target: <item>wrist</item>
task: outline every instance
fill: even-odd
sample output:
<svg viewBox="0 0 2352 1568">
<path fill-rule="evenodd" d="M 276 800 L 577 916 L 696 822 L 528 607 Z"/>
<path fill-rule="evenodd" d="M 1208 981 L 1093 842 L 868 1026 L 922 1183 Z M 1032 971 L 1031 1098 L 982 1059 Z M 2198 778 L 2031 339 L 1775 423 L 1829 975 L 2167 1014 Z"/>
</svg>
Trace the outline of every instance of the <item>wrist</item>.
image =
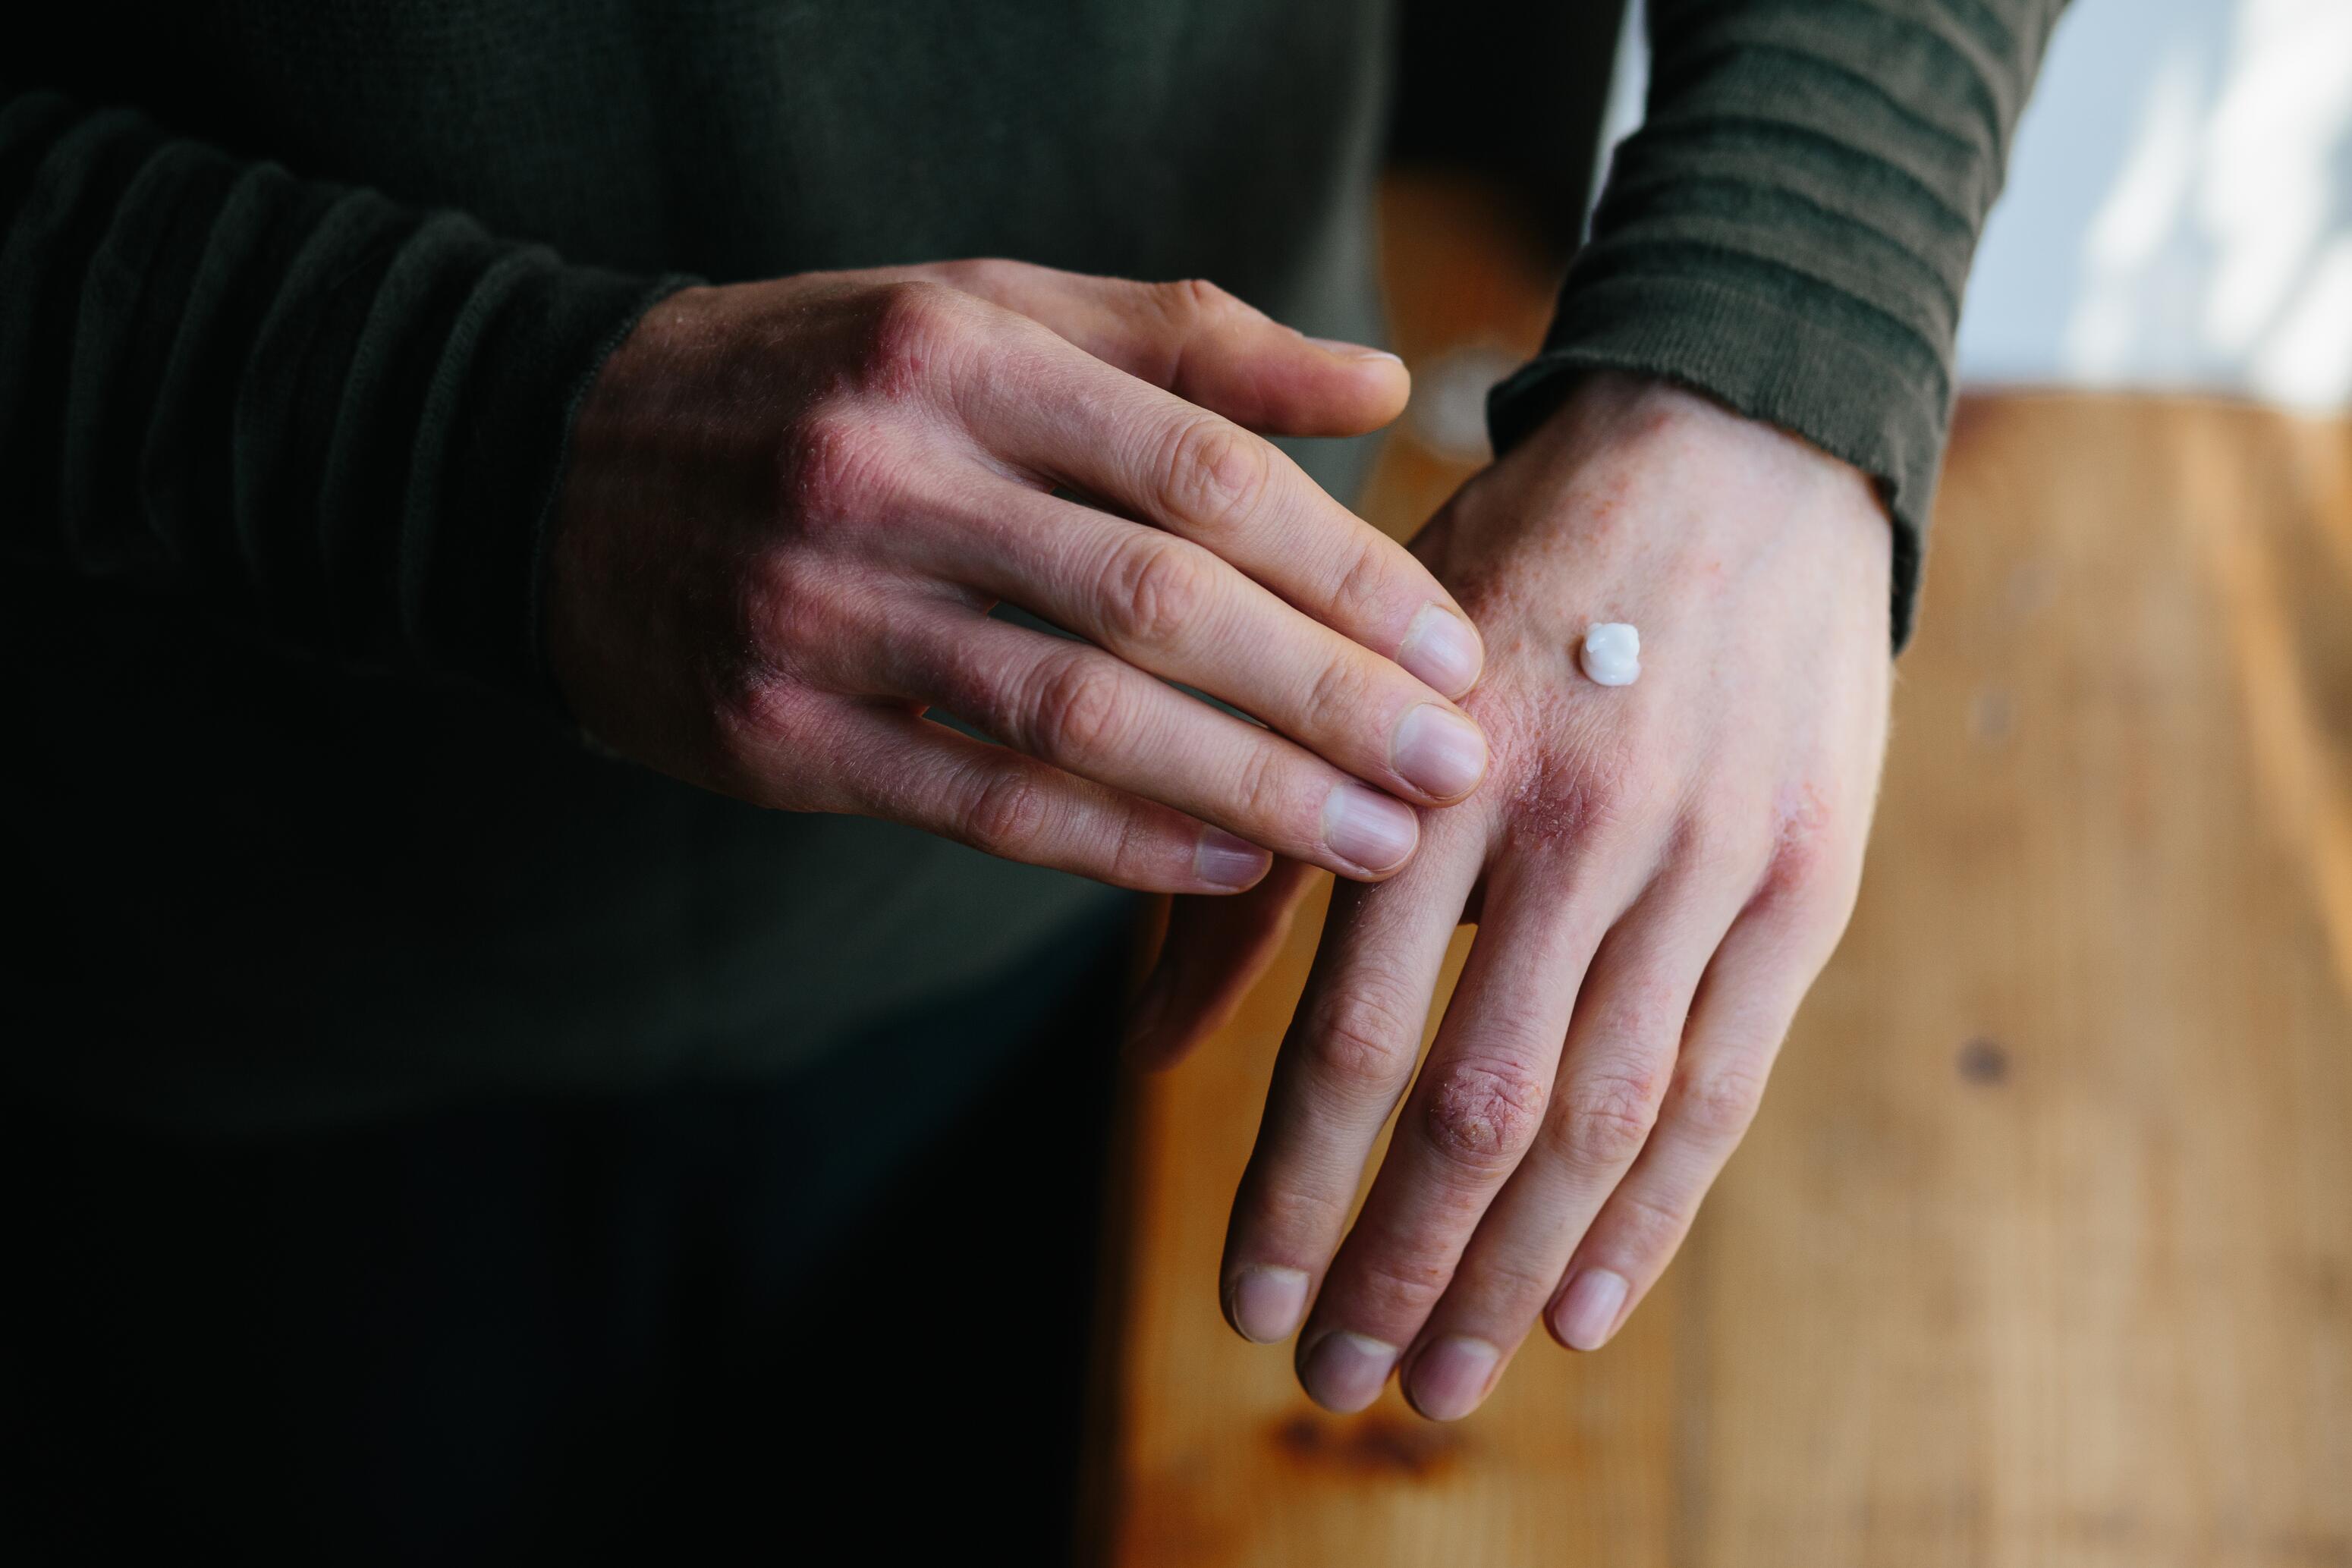
<svg viewBox="0 0 2352 1568">
<path fill-rule="evenodd" d="M 1608 486 L 1622 486 L 1631 474 L 1670 476 L 1667 489 L 1680 505 L 1646 507 L 1653 527 L 1669 521 L 1696 550 L 1712 554 L 1763 530 L 1776 545 L 1801 538 L 1807 549 L 1853 565 L 1864 583 L 1884 595 L 1894 553 L 1895 527 L 1883 487 L 1872 476 L 1790 431 L 1739 413 L 1705 392 L 1661 378 L 1612 370 L 1587 373 L 1520 444 L 1548 449 L 1574 484 L 1591 475 L 1602 488 L 1592 504 L 1612 505 Z"/>
</svg>

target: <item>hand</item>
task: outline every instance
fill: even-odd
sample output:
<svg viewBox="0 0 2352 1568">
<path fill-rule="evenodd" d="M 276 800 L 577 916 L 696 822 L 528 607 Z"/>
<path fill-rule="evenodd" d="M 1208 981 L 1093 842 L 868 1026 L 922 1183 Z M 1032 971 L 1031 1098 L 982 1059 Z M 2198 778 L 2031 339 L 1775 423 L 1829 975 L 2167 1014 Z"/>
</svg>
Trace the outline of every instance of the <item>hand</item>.
<svg viewBox="0 0 2352 1568">
<path fill-rule="evenodd" d="M 1452 700 L 1476 681 L 1482 650 L 1462 611 L 1412 555 L 1336 504 L 1255 431 L 1331 435 L 1377 428 L 1402 407 L 1407 377 L 1391 355 L 1307 339 L 1205 284 L 1144 286 L 988 260 L 688 290 L 657 306 L 605 364 L 581 415 L 550 551 L 547 643 L 558 683 L 584 729 L 604 744 L 673 776 L 765 806 L 887 817 L 1021 860 L 1153 891 L 1229 892 L 1257 881 L 1274 851 L 1362 879 L 1393 873 L 1416 848 L 1419 806 L 1460 800 L 1485 771 L 1484 739 Z M 1076 642 L 988 618 L 1006 600 L 1087 640 Z M 1159 676 L 1200 688 L 1265 721 L 1264 728 L 1179 694 Z M 989 747 L 922 716 L 936 706 L 1008 745 Z"/>
<path fill-rule="evenodd" d="M 1475 1408 L 1538 1316 L 1565 1345 L 1591 1351 L 1607 1340 L 1661 1274 L 1753 1113 L 1780 1040 L 1851 913 L 1885 739 L 1891 528 L 1865 477 L 1792 438 L 1658 384 L 1596 375 L 1523 444 L 1464 487 L 1416 544 L 1485 632 L 1488 674 L 1468 705 L 1494 743 L 1493 774 L 1470 803 L 1427 820 L 1427 841 L 1408 873 L 1377 888 L 1339 888 L 1236 1202 L 1222 1275 L 1227 1318 L 1247 1338 L 1276 1341 L 1299 1327 L 1297 1372 L 1314 1399 L 1343 1412 L 1370 1404 L 1393 1369 L 1423 1415 L 1451 1419 Z M 1165 1060 L 1223 1008 L 1265 947 L 1285 890 L 1273 886 L 1214 912 L 1181 900 L 1167 967 L 1192 967 L 1198 1003 L 1162 999 L 1138 1049 Z M 1600 687 L 1577 666 L 1581 632 L 1594 622 L 1630 622 L 1641 632 L 1643 673 L 1633 686 Z M 1450 934 L 1467 917 L 1479 932 L 1425 1065 L 1413 1068 Z M 1341 1238 L 1375 1135 L 1404 1095 L 1392 1143 L 1354 1228 Z"/>
</svg>

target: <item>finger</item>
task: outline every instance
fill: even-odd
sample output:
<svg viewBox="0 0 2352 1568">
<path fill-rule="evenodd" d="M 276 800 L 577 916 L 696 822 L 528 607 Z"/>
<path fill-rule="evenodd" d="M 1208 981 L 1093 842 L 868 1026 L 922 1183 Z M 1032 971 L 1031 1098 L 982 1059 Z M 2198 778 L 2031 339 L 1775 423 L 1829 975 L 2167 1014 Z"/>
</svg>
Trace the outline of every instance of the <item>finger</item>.
<svg viewBox="0 0 2352 1568">
<path fill-rule="evenodd" d="M 937 704 L 1008 745 L 1064 770 L 1183 811 L 1276 852 L 1359 879 L 1384 876 L 1405 863 L 1418 843 L 1419 821 L 1412 809 L 1359 782 L 1286 739 L 1194 699 L 1088 644 L 989 619 L 969 609 L 939 604 L 908 606 L 898 612 L 873 658 L 883 694 Z"/>
<path fill-rule="evenodd" d="M 1079 349 L 1114 367 L 1254 430 L 1298 436 L 1347 436 L 1379 429 L 1401 414 L 1410 392 L 1410 376 L 1398 356 L 1374 348 L 1307 338 L 1213 284 L 1200 280 L 1150 283 L 1073 273 L 1016 261 L 982 258 L 914 269 L 1037 321 Z"/>
<path fill-rule="evenodd" d="M 1285 1339 L 1297 1328 L 1316 1279 L 1338 1243 L 1379 1132 L 1410 1079 L 1445 951 L 1484 860 L 1486 828 L 1456 812 L 1432 819 L 1428 842 L 1408 871 L 1376 890 L 1339 885 L 1307 988 L 1280 1051 L 1261 1128 L 1236 1197 L 1221 1269 L 1221 1294 L 1227 1320 L 1244 1337 L 1263 1343 Z"/>
<path fill-rule="evenodd" d="M 1239 895 L 1180 899 L 1172 905 L 1161 954 L 1131 1009 L 1124 1048 L 1130 1061 L 1144 1071 L 1173 1066 L 1208 1034 L 1223 1026 L 1286 938 L 1313 869 L 1298 860 L 1276 859 L 1270 873 L 1254 887 Z"/>
<path fill-rule="evenodd" d="M 1053 348 L 1032 347 L 1024 373 L 975 379 L 959 393 L 974 436 L 985 449 L 1037 483 L 1068 485 L 1119 511 L 1200 544 L 1323 624 L 1404 667 L 1444 695 L 1458 698 L 1475 685 L 1484 656 L 1476 632 L 1452 597 L 1408 550 L 1334 501 L 1285 454 L 1238 424 L 1070 349 L 1025 319 L 1007 317 L 997 325 L 1008 345 L 1034 333 Z"/>
<path fill-rule="evenodd" d="M 1359 779 L 1423 804 L 1447 804 L 1467 795 L 1485 775 L 1488 754 L 1479 727 L 1444 696 L 1388 660 L 1297 611 L 1198 544 L 1081 506 L 1006 484 L 941 500 L 955 526 L 909 532 L 902 547 L 910 566 L 1023 606 L 1149 672 L 1200 689 L 1248 713 Z"/>
<path fill-rule="evenodd" d="M 1397 1122 L 1390 1148 L 1357 1221 L 1337 1252 L 1298 1343 L 1301 1384 L 1317 1402 L 1339 1412 L 1360 1408 L 1373 1399 L 1442 1292 L 1481 1216 L 1538 1133 L 1585 966 L 1623 897 L 1609 884 L 1618 859 L 1597 845 L 1580 856 L 1566 889 L 1539 886 L 1531 867 L 1521 863 L 1490 876 L 1485 920 L 1434 1044 Z"/>
<path fill-rule="evenodd" d="M 1254 884 L 1269 868 L 1266 852 L 1166 807 L 1108 789 L 1002 747 L 987 745 L 902 709 L 848 703 L 844 728 L 830 738 L 840 747 L 846 783 L 839 809 L 908 824 L 1001 857 L 1077 873 L 1133 890 L 1177 893 L 1231 893 Z"/>
<path fill-rule="evenodd" d="M 1687 872 L 1654 883 L 1603 940 L 1579 997 L 1549 1109 L 1532 1145 L 1475 1229 L 1444 1292 L 1417 1334 L 1404 1368 L 1403 1385 L 1415 1408 L 1433 1418 L 1454 1419 L 1475 1408 L 1546 1305 L 1579 1239 L 1645 1144 L 1672 1072 L 1693 993 L 1745 892 Z"/>
<path fill-rule="evenodd" d="M 1655 1130 L 1632 1169 L 1601 1207 L 1561 1277 L 1545 1320 L 1561 1343 L 1579 1350 L 1595 1350 L 1613 1335 L 1657 1281 L 1680 1246 L 1702 1202 L 1754 1118 L 1769 1071 L 1805 994 L 1834 945 L 1807 926 L 1760 906 L 1741 917 L 1713 958 L 1700 988 Z"/>
</svg>

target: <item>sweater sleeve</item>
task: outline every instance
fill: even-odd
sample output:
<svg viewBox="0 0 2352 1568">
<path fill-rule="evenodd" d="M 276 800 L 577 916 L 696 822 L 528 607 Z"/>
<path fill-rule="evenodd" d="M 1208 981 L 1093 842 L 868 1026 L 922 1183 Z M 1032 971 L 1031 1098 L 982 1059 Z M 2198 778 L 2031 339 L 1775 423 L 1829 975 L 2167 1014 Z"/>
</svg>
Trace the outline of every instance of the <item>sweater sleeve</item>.
<svg viewBox="0 0 2352 1568">
<path fill-rule="evenodd" d="M 546 249 L 496 239 L 463 215 L 411 210 L 378 193 L 304 178 L 172 135 L 132 110 L 87 108 L 48 92 L 0 90 L 0 479 L 9 498 L 0 535 L 9 572 L 70 572 L 200 596 L 208 609 L 253 632 L 347 664 L 456 674 L 541 700 L 548 693 L 535 621 L 540 535 L 558 482 L 573 408 L 604 357 L 667 284 L 565 264 Z"/>
<path fill-rule="evenodd" d="M 1985 217 L 2001 185 L 2011 133 L 2064 0 L 1650 0 L 1653 74 L 1644 125 L 1617 150 L 1589 241 L 1572 264 L 1542 353 L 1491 393 L 1488 418 L 1497 452 L 1525 435 L 1559 402 L 1579 371 L 1607 368 L 1660 375 L 1708 393 L 1743 414 L 1783 427 L 1877 477 L 1897 528 L 1891 622 L 1897 648 L 1909 638 L 1927 528 L 1951 411 L 1953 344 L 1967 274 Z"/>
</svg>

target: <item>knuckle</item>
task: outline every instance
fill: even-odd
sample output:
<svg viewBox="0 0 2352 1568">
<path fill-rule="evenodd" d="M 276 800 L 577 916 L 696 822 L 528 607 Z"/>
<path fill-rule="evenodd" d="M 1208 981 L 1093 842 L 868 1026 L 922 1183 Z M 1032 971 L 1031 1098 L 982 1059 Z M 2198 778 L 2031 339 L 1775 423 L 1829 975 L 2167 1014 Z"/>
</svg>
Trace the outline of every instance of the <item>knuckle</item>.
<svg viewBox="0 0 2352 1568">
<path fill-rule="evenodd" d="M 1042 835 L 1051 806 L 1036 779 L 1025 769 L 1013 766 L 990 768 L 979 778 L 961 818 L 968 841 L 982 851 L 1002 856 L 1014 854 Z"/>
<path fill-rule="evenodd" d="M 1519 1062 L 1498 1061 L 1486 1062 L 1463 1061 L 1452 1065 L 1433 1087 L 1423 1107 L 1424 1130 L 1438 1151 L 1475 1168 L 1507 1167 L 1517 1161 L 1534 1137 L 1543 1117 L 1548 1092 L 1542 1082 Z"/>
<path fill-rule="evenodd" d="M 954 287 L 986 298 L 1012 291 L 1040 271 L 1034 265 L 1003 256 L 974 256 L 948 262 L 929 269 Z"/>
<path fill-rule="evenodd" d="M 868 362 L 877 371 L 921 372 L 950 348 L 967 317 L 963 295 L 951 286 L 929 279 L 903 279 L 880 286 L 872 316 Z"/>
<path fill-rule="evenodd" d="M 886 434 L 874 423 L 845 409 L 827 407 L 814 412 L 793 423 L 778 453 L 778 480 L 785 510 L 798 520 L 805 531 L 819 532 L 858 519 L 891 491 L 893 458 Z"/>
<path fill-rule="evenodd" d="M 1239 766 L 1234 786 L 1237 808 L 1245 820 L 1278 830 L 1296 821 L 1294 756 L 1276 743 L 1255 743 Z"/>
<path fill-rule="evenodd" d="M 1203 528 L 1217 531 L 1239 529 L 1257 508 L 1271 477 L 1270 448 L 1244 430 L 1217 416 L 1204 414 L 1184 420 L 1170 438 L 1162 469 L 1161 495 L 1176 516 Z"/>
<path fill-rule="evenodd" d="M 1169 830 L 1146 809 L 1139 805 L 1122 813 L 1112 831 L 1112 841 L 1106 858 L 1108 880 L 1120 886 L 1158 888 L 1191 869 L 1190 834 Z"/>
<path fill-rule="evenodd" d="M 1762 902 L 1820 905 L 1841 919 L 1851 911 L 1859 884 L 1859 858 L 1846 851 L 1834 825 L 1851 816 L 1828 787 L 1809 780 L 1797 786 L 1780 805 L 1767 867 L 1758 898 Z"/>
<path fill-rule="evenodd" d="M 1628 1261 L 1642 1260 L 1661 1268 L 1678 1248 L 1696 1217 L 1697 1197 L 1656 1197 L 1629 1181 L 1612 1196 L 1605 1220 L 1609 1253 Z"/>
<path fill-rule="evenodd" d="M 1382 540 L 1363 537 L 1349 548 L 1349 558 L 1330 592 L 1329 612 L 1338 623 L 1345 625 L 1376 624 L 1382 619 L 1381 612 L 1390 594 L 1392 578 L 1391 564 Z"/>
<path fill-rule="evenodd" d="M 1115 628 L 1122 636 L 1145 646 L 1164 647 L 1181 640 L 1207 612 L 1215 593 L 1212 564 L 1204 555 L 1180 540 L 1149 531 L 1134 530 L 1134 538 L 1117 551 L 1103 596 Z"/>
<path fill-rule="evenodd" d="M 1343 991 L 1320 1000 L 1303 1021 L 1302 1039 L 1307 1063 L 1318 1084 L 1350 1104 L 1391 1102 L 1417 1053 L 1423 1023 L 1391 986 L 1384 982 L 1347 984 Z"/>
<path fill-rule="evenodd" d="M 1516 846 L 1528 852 L 1558 851 L 1586 841 L 1604 841 L 1630 835 L 1672 805 L 1672 792 L 1653 765 L 1643 763 L 1636 737 L 1592 727 L 1555 744 L 1528 737 L 1522 725 L 1507 723 L 1493 745 L 1518 778 L 1507 830 Z M 1475 716 L 1493 712 L 1491 705 L 1473 709 Z"/>
<path fill-rule="evenodd" d="M 1703 806 L 1682 820 L 1674 829 L 1674 858 L 1706 878 L 1729 881 L 1754 876 L 1766 861 L 1766 852 L 1758 841 L 1758 835 L 1745 828 L 1740 807 L 1727 806 Z"/>
<path fill-rule="evenodd" d="M 1532 1321 L 1560 1281 L 1558 1270 L 1543 1270 L 1535 1259 L 1511 1256 L 1501 1248 L 1490 1248 L 1476 1259 L 1475 1279 L 1478 1300 L 1504 1311 L 1523 1312 L 1523 1321 Z M 1463 1275 L 1470 1275 L 1470 1266 L 1465 1265 Z"/>
<path fill-rule="evenodd" d="M 822 722 L 827 704 L 818 693 L 801 682 L 774 675 L 762 675 L 721 685 L 708 694 L 707 707 L 717 752 L 731 769 L 750 777 L 763 772 L 772 756 L 822 738 Z"/>
<path fill-rule="evenodd" d="M 1329 659 L 1313 676 L 1307 710 L 1337 729 L 1363 726 L 1363 716 L 1371 704 L 1372 693 L 1367 662 L 1358 657 L 1353 644 L 1336 649 Z"/>
<path fill-rule="evenodd" d="M 1148 285 L 1147 298 L 1164 320 L 1171 326 L 1183 327 L 1226 308 L 1235 302 L 1233 296 L 1218 286 L 1203 278 L 1191 277 Z"/>
<path fill-rule="evenodd" d="M 1103 659 L 1082 657 L 1063 658 L 1052 664 L 1031 706 L 1027 729 L 1028 748 L 1049 760 L 1077 759 L 1098 756 L 1116 746 L 1129 719 L 1129 702 L 1117 667 Z"/>
<path fill-rule="evenodd" d="M 1569 1161 L 1585 1168 L 1612 1168 L 1628 1163 L 1638 1154 L 1655 1124 L 1660 1112 L 1661 1090 L 1655 1073 L 1621 1066 L 1573 1074 L 1561 1092 L 1554 1118 L 1557 1140 Z"/>
<path fill-rule="evenodd" d="M 1807 900 L 1826 894 L 1835 888 L 1834 866 L 1829 847 L 1819 835 L 1783 835 L 1772 850 L 1760 892 L 1768 901 L 1778 902 Z"/>
<path fill-rule="evenodd" d="M 1355 1194 L 1301 1174 L 1287 1174 L 1259 1183 L 1245 1178 L 1236 1203 L 1234 1224 L 1236 1233 L 1255 1239 L 1254 1251 L 1295 1254 L 1319 1250 L 1321 1243 L 1304 1239 L 1331 1234 L 1345 1224 Z"/>
<path fill-rule="evenodd" d="M 1349 1320 L 1372 1324 L 1418 1324 L 1444 1292 L 1452 1270 L 1441 1261 L 1394 1253 L 1385 1249 L 1371 1249 L 1351 1270 L 1346 1284 Z"/>
<path fill-rule="evenodd" d="M 1668 1096 L 1670 1115 L 1703 1136 L 1721 1142 L 1734 1142 L 1745 1134 L 1760 1106 L 1766 1088 L 1766 1075 L 1760 1068 L 1743 1061 L 1726 1061 L 1704 1067 L 1685 1066 L 1676 1074 Z"/>
</svg>

